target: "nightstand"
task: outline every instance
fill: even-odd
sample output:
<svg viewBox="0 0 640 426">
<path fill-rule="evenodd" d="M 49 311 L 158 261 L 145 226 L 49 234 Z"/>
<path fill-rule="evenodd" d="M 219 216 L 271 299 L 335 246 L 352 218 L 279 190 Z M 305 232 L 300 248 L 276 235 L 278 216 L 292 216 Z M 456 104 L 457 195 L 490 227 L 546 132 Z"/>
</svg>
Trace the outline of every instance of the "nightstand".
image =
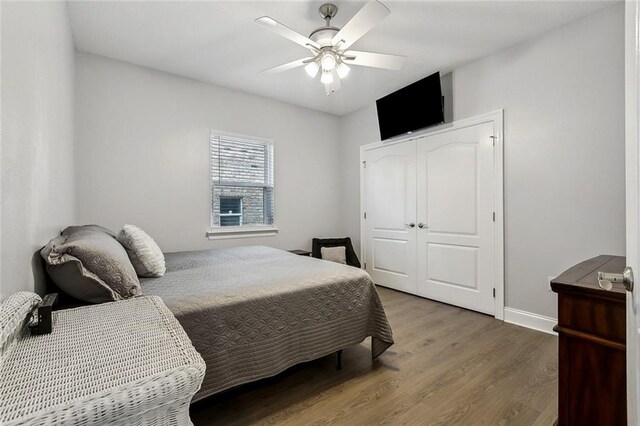
<svg viewBox="0 0 640 426">
<path fill-rule="evenodd" d="M 137 297 L 126 300 L 53 312 L 53 331 L 48 335 L 31 335 L 23 329 L 23 317 L 38 299 L 34 293 L 22 292 L 9 297 L 8 303 L 3 302 L 2 331 L 13 329 L 12 337 L 3 342 L 0 366 L 0 423 L 4 425 L 43 424 L 85 425 L 90 424 L 131 424 L 184 425 L 191 424 L 189 417 L 189 405 L 193 396 L 201 386 L 205 370 L 205 363 L 196 351 L 181 326 L 159 297 Z"/>
<path fill-rule="evenodd" d="M 297 255 L 310 257 L 311 256 L 311 252 L 306 250 L 299 249 L 295 249 L 293 250 L 289 250 L 289 252 Z"/>
</svg>

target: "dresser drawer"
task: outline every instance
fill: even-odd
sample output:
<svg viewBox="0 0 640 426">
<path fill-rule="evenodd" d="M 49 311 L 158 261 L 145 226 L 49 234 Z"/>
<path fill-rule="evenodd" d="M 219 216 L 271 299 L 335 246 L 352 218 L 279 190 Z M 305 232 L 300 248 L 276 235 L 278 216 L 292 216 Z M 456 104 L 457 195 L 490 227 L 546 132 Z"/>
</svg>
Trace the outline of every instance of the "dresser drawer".
<svg viewBox="0 0 640 426">
<path fill-rule="evenodd" d="M 626 341 L 626 314 L 625 305 L 620 303 L 613 303 L 608 300 L 601 299 L 569 293 L 559 293 L 558 298 L 558 327 L 572 330 L 584 333 L 616 342 L 624 345 Z"/>
</svg>

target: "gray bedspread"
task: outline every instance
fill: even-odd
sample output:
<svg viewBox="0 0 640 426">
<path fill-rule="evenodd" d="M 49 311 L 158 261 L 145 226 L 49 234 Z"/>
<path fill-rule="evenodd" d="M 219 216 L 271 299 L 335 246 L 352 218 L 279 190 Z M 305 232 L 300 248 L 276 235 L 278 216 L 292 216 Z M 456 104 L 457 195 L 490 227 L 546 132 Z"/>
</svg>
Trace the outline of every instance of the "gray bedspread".
<svg viewBox="0 0 640 426">
<path fill-rule="evenodd" d="M 376 358 L 393 344 L 392 333 L 375 287 L 367 273 L 362 270 L 344 265 L 296 255 L 284 251 L 262 246 L 246 247 L 166 254 L 167 273 L 163 278 L 142 279 L 143 294 L 160 296 L 179 321 L 206 363 L 206 373 L 202 387 L 195 397 L 194 401 L 238 385 L 274 375 L 298 363 L 315 359 L 363 341 L 368 336 L 372 336 L 372 357 Z"/>
</svg>

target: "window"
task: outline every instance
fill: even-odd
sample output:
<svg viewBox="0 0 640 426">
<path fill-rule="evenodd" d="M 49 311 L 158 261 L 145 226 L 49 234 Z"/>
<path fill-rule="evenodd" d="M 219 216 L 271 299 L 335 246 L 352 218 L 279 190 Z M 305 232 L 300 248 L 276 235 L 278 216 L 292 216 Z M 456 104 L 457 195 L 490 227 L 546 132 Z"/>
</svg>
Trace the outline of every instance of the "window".
<svg viewBox="0 0 640 426">
<path fill-rule="evenodd" d="M 211 233 L 232 232 L 236 227 L 238 231 L 256 230 L 267 227 L 273 231 L 274 215 L 274 166 L 273 143 L 264 140 L 212 131 L 210 141 L 211 177 Z"/>
<path fill-rule="evenodd" d="M 242 197 L 224 197 L 220 196 L 220 226 L 241 226 L 243 222 L 242 219 Z"/>
</svg>

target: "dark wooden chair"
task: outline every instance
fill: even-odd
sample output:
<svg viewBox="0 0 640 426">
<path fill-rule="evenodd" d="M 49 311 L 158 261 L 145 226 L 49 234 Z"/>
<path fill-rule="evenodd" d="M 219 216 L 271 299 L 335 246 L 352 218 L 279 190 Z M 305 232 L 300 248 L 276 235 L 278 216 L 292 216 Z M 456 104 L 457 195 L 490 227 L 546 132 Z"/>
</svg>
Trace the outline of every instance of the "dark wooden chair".
<svg viewBox="0 0 640 426">
<path fill-rule="evenodd" d="M 348 236 L 343 238 L 331 238 L 325 239 L 313 238 L 312 243 L 312 257 L 321 259 L 321 247 L 345 247 L 346 261 L 347 265 L 359 268 L 362 266 L 353 248 L 351 240 Z"/>
</svg>

